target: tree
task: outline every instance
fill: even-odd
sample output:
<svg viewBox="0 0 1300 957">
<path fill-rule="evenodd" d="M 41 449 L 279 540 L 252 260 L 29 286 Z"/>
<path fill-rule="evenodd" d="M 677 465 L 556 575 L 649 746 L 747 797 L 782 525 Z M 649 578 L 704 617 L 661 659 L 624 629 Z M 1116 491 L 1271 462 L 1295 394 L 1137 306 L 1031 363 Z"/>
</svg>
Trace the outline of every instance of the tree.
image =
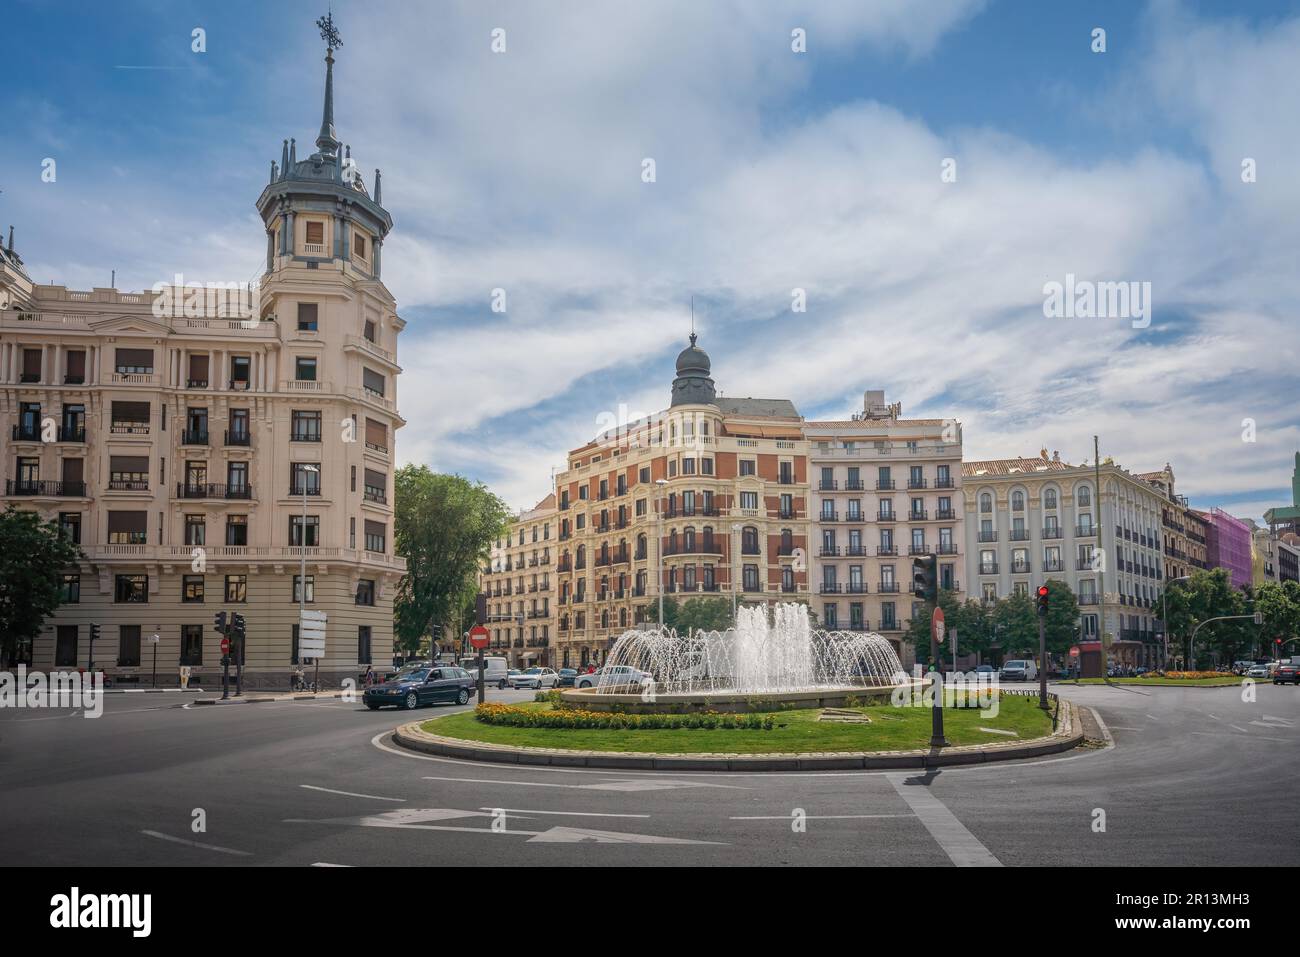
<svg viewBox="0 0 1300 957">
<path fill-rule="evenodd" d="M 1026 593 L 1015 593 L 998 601 L 993 610 L 992 617 L 998 640 L 1005 656 L 1036 656 L 1038 649 L 1038 626 L 1035 602 Z"/>
<path fill-rule="evenodd" d="M 680 604 L 676 598 L 670 595 L 663 598 L 664 620 L 664 627 L 670 629 L 677 629 L 680 613 Z M 646 622 L 658 624 L 658 599 L 650 602 L 646 609 Z"/>
<path fill-rule="evenodd" d="M 933 605 L 928 601 L 918 605 L 918 613 L 909 620 L 904 639 L 913 644 L 915 661 L 924 663 L 929 661 L 931 653 L 931 622 Z M 953 592 L 940 589 L 938 603 L 944 614 L 946 632 L 959 627 L 960 606 Z M 959 636 L 960 651 L 967 646 L 963 636 Z M 941 648 L 940 658 L 945 655 Z"/>
<path fill-rule="evenodd" d="M 80 550 L 63 535 L 56 522 L 42 522 L 37 513 L 15 510 L 11 505 L 0 517 L 0 659 L 7 666 L 21 657 L 20 650 L 35 641 L 45 619 L 55 611 L 62 602 L 62 575 L 81 558 Z"/>
<path fill-rule="evenodd" d="M 1186 581 L 1173 583 L 1166 590 L 1163 600 L 1166 607 L 1166 629 L 1183 640 L 1186 667 L 1195 667 L 1197 662 L 1192 660 L 1191 637 L 1198 625 L 1223 616 L 1248 614 L 1247 595 L 1232 586 L 1228 572 L 1220 567 L 1212 570 L 1197 569 Z M 1253 642 L 1256 629 L 1250 622 L 1217 622 L 1198 630 L 1196 651 L 1199 662 L 1209 661 L 1211 650 L 1221 656 L 1221 660 L 1234 660 L 1243 648 Z"/>
<path fill-rule="evenodd" d="M 486 560 L 492 542 L 499 537 L 510 515 L 505 503 L 481 483 L 472 483 L 461 476 L 434 473 L 426 466 L 406 465 L 395 472 L 395 552 L 407 559 L 407 573 L 399 584 L 394 608 L 398 646 L 408 653 L 414 653 L 431 628 L 447 625 L 459 627 L 476 594 L 478 572 Z"/>
<path fill-rule="evenodd" d="M 1283 655 L 1292 649 L 1273 644 L 1279 637 L 1283 643 L 1300 634 L 1300 583 L 1289 581 L 1283 583 L 1265 582 L 1255 592 L 1255 608 L 1263 617 L 1260 639 L 1270 650 L 1266 653 L 1271 654 L 1274 647 L 1283 647 Z M 1300 648 L 1293 652 L 1300 654 Z"/>
<path fill-rule="evenodd" d="M 733 621 L 730 603 L 726 598 L 696 597 L 686 600 L 679 608 L 676 626 L 680 634 L 687 634 L 699 629 L 710 631 L 722 631 L 732 626 Z"/>
</svg>

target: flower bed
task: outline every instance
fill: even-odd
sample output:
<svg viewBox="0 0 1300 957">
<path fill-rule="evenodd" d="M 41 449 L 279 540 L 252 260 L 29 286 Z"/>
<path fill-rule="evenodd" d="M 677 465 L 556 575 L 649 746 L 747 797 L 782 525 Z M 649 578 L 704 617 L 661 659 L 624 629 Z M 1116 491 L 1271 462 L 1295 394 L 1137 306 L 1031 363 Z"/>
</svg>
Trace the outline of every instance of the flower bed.
<svg viewBox="0 0 1300 957">
<path fill-rule="evenodd" d="M 541 710 L 497 703 L 481 703 L 475 709 L 475 719 L 485 724 L 527 728 L 571 729 L 617 729 L 640 730 L 681 729 L 771 730 L 777 725 L 773 714 L 748 713 L 736 714 L 723 714 L 710 712 L 689 714 L 632 714 L 608 712 L 593 712 L 575 709 Z"/>
</svg>

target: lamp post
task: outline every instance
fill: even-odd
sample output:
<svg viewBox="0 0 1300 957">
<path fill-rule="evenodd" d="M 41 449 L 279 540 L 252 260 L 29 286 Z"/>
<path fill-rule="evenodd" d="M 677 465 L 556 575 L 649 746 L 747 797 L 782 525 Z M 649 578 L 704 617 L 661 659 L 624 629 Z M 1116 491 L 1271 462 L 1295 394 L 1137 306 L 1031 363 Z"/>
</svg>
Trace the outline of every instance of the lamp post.
<svg viewBox="0 0 1300 957">
<path fill-rule="evenodd" d="M 742 529 L 742 525 L 738 523 L 732 523 L 732 597 L 733 626 L 735 624 L 738 612 L 738 594 L 740 586 L 739 577 L 739 548 L 737 544 L 737 539 Z"/>
<path fill-rule="evenodd" d="M 661 631 L 664 629 L 664 616 L 663 549 L 663 539 L 662 532 L 663 518 L 662 489 L 669 484 L 666 479 L 660 479 L 655 482 L 660 492 L 656 497 L 656 537 L 658 611 L 657 622 Z"/>
<path fill-rule="evenodd" d="M 300 556 L 299 601 L 300 608 L 299 633 L 301 637 L 305 611 L 306 585 L 306 542 L 308 482 L 306 477 L 308 473 L 319 473 L 319 467 L 312 464 L 304 464 L 302 468 L 302 497 L 303 501 L 302 524 L 300 528 Z M 318 677 L 319 669 L 319 662 L 317 659 L 315 671 Z"/>
<path fill-rule="evenodd" d="M 1169 586 L 1177 582 L 1185 582 L 1190 580 L 1190 576 L 1181 576 L 1170 579 L 1162 590 L 1161 598 L 1162 604 L 1162 621 L 1164 633 L 1164 660 L 1161 665 L 1167 668 L 1169 655 L 1169 627 L 1167 617 L 1167 593 Z"/>
</svg>

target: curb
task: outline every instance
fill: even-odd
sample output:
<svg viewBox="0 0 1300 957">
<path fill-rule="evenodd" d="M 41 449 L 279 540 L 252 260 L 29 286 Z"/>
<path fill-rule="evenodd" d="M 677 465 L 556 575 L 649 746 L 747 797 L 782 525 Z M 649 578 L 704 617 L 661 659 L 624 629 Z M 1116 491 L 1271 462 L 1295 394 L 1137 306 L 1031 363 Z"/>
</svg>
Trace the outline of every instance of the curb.
<svg viewBox="0 0 1300 957">
<path fill-rule="evenodd" d="M 451 738 L 424 732 L 417 721 L 396 727 L 393 742 L 407 749 L 433 755 L 508 764 L 636 770 L 707 771 L 724 772 L 858 770 L 906 770 L 976 764 L 1036 757 L 1070 750 L 1085 741 L 1077 705 L 1059 698 L 1064 706 L 1058 729 L 1049 736 L 1028 741 L 1002 744 L 958 746 L 944 749 L 879 752 L 673 755 L 637 752 L 598 752 L 530 747 L 515 747 Z"/>
<path fill-rule="evenodd" d="M 342 698 L 347 692 L 322 693 L 314 695 L 303 695 L 299 694 L 272 696 L 250 697 L 246 695 L 227 699 L 215 698 L 201 699 L 194 702 L 195 705 L 224 705 L 249 704 L 290 701 L 313 701 L 319 699 Z"/>
</svg>

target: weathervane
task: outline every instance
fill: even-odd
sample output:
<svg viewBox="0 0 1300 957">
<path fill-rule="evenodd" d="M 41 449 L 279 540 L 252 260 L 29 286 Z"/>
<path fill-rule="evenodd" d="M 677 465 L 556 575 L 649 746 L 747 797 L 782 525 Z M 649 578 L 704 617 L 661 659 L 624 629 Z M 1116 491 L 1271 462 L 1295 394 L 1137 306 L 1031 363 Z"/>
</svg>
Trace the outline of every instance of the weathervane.
<svg viewBox="0 0 1300 957">
<path fill-rule="evenodd" d="M 318 19 L 316 24 L 320 30 L 321 38 L 326 41 L 328 50 L 332 51 L 335 49 L 341 48 L 342 44 L 341 38 L 332 21 L 332 11 L 325 16 Z"/>
</svg>

